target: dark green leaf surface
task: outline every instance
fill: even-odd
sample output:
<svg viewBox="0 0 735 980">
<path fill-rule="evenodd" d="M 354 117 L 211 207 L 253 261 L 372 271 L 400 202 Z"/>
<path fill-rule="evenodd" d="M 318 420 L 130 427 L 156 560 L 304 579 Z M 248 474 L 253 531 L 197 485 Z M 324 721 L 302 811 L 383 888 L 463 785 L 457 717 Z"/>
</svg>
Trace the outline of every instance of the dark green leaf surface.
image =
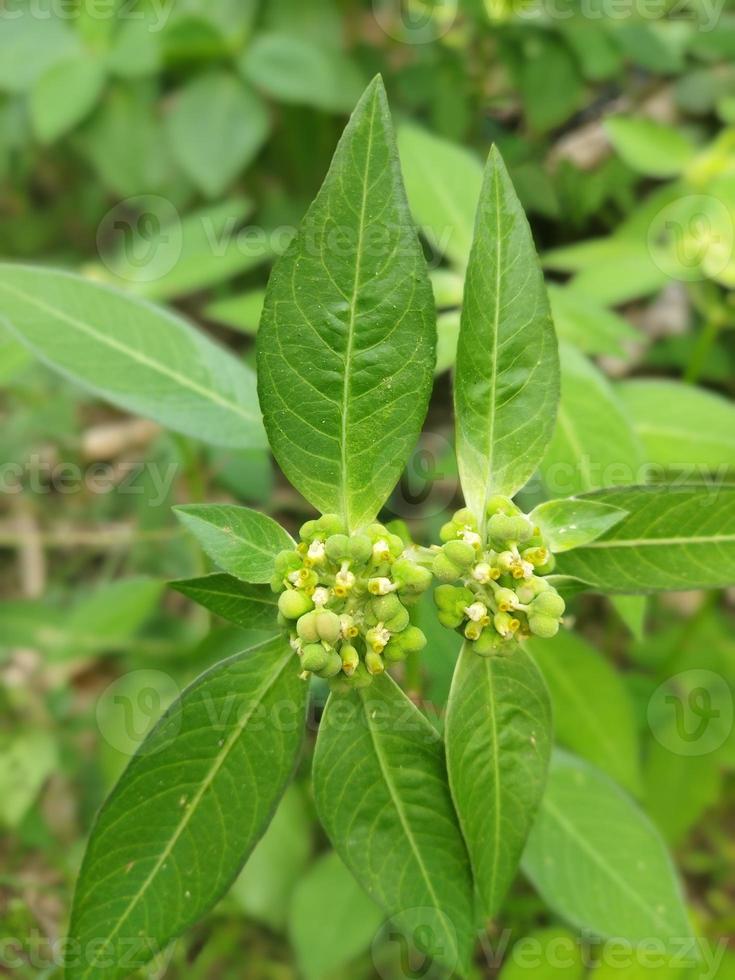
<svg viewBox="0 0 735 980">
<path fill-rule="evenodd" d="M 624 939 L 634 943 L 659 940 L 686 940 L 692 933 L 673 865 L 659 834 L 641 810 L 610 779 L 589 764 L 564 753 L 554 753 L 547 789 L 523 858 L 523 869 L 550 908 L 577 928 L 597 936 Z"/>
<path fill-rule="evenodd" d="M 223 570 L 246 582 L 259 583 L 269 582 L 274 573 L 274 557 L 279 551 L 294 548 L 294 541 L 278 523 L 264 514 L 238 505 L 192 504 L 176 507 L 175 512 L 184 525 L 195 535 L 206 552 Z"/>
<path fill-rule="evenodd" d="M 171 587 L 225 619 L 247 629 L 259 629 L 276 631 L 277 597 L 269 586 L 247 583 L 231 575 L 223 573 L 216 573 L 205 576 L 170 582 Z"/>
<path fill-rule="evenodd" d="M 256 399 L 254 374 L 244 365 L 177 316 L 101 284 L 71 274 L 23 265 L 0 264 L 0 320 L 42 360 L 74 381 L 124 409 L 151 418 L 172 429 L 218 445 L 244 448 L 265 445 L 265 436 Z"/>
<path fill-rule="evenodd" d="M 200 677 L 169 709 L 136 754 L 96 820 L 81 871 L 74 902 L 69 936 L 87 953 L 67 969 L 66 980 L 116 980 L 128 975 L 208 910 L 225 891 L 264 830 L 293 771 L 303 735 L 307 687 L 298 677 L 293 652 L 282 639 L 273 640 L 224 662 Z"/>
<path fill-rule="evenodd" d="M 552 434 L 559 391 L 559 374 L 556 341 L 546 293 L 529 226 L 498 151 L 494 147 L 489 157 L 476 220 L 475 237 L 468 268 L 458 346 L 454 396 L 457 430 L 457 452 L 463 491 L 468 505 L 481 517 L 487 497 L 495 493 L 513 495 L 533 474 Z"/>
<path fill-rule="evenodd" d="M 561 499 L 546 501 L 536 507 L 528 517 L 539 527 L 549 549 L 555 554 L 577 548 L 597 539 L 607 530 L 624 518 L 626 512 L 599 501 L 575 498 Z"/>
<path fill-rule="evenodd" d="M 445 731 L 447 763 L 452 796 L 470 856 L 476 884 L 486 917 L 497 912 L 516 873 L 525 842 L 543 793 L 551 746 L 551 705 L 543 679 L 532 658 L 519 646 L 510 654 L 484 658 L 474 653 L 470 645 L 465 645 L 456 667 L 448 704 Z"/>
<path fill-rule="evenodd" d="M 472 888 L 468 859 L 453 809 L 446 777 L 444 755 L 439 735 L 389 677 L 383 674 L 369 687 L 343 697 L 331 696 L 321 722 L 314 762 L 314 790 L 318 814 L 335 848 L 370 895 L 411 935 L 423 924 L 432 938 L 431 952 L 451 966 L 466 963 L 473 940 Z"/>
<path fill-rule="evenodd" d="M 601 654 L 577 635 L 567 630 L 563 630 L 552 639 L 531 638 L 525 644 L 541 669 L 552 698 L 555 736 L 559 743 L 597 766 L 636 796 L 641 796 L 640 750 L 633 704 L 621 676 Z"/>
<path fill-rule="evenodd" d="M 397 481 L 421 428 L 430 394 L 435 354 L 434 302 L 423 256 L 406 204 L 385 93 L 380 79 L 375 79 L 361 99 L 340 142 L 326 180 L 293 241 L 270 278 L 258 340 L 258 380 L 261 405 L 274 455 L 291 482 L 318 510 L 341 513 L 353 529 L 372 520 Z"/>
<path fill-rule="evenodd" d="M 658 591 L 724 587 L 735 583 L 735 487 L 655 487 L 651 486 L 601 491 L 584 497 L 628 510 L 628 516 L 596 541 L 558 557 L 556 573 L 567 575 L 601 591 L 641 593 Z"/>
</svg>

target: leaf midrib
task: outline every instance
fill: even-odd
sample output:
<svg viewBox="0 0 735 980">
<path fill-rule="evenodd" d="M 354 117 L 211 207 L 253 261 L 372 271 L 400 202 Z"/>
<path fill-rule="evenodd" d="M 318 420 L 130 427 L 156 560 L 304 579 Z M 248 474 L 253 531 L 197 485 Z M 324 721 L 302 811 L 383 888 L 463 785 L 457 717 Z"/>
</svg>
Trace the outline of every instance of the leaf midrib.
<svg viewBox="0 0 735 980">
<path fill-rule="evenodd" d="M 81 320 L 17 288 L 0 281 L 0 288 L 49 315 L 54 316 L 86 335 L 148 368 L 170 379 L 220 406 L 232 411 L 248 421 L 260 421 L 256 415 L 247 411 L 238 403 L 225 398 L 212 389 L 207 388 L 140 352 L 135 350 L 104 334 L 98 332 L 95 328 Z M 12 319 L 3 317 L 23 340 L 23 332 L 12 325 Z"/>
<path fill-rule="evenodd" d="M 635 539 L 616 539 L 596 541 L 586 544 L 578 550 L 597 549 L 604 549 L 646 547 L 700 544 L 715 544 L 731 542 L 735 542 L 735 534 L 726 534 L 724 535 L 696 535 L 688 537 L 643 538 Z"/>
<path fill-rule="evenodd" d="M 291 659 L 290 651 L 287 657 L 284 653 L 282 664 L 257 691 L 252 700 L 250 709 L 242 717 L 218 754 L 207 776 L 203 781 L 199 790 L 195 793 L 190 805 L 185 809 L 180 822 L 151 870 L 107 937 L 108 945 L 118 935 L 122 927 L 137 906 L 161 868 L 168 859 L 181 836 L 196 812 L 200 802 L 227 760 L 228 756 L 243 733 L 247 725 L 266 696 L 280 678 Z M 96 966 L 96 959 L 82 975 L 82 979 L 89 977 Z"/>
<path fill-rule="evenodd" d="M 497 252 L 495 294 L 494 326 L 491 359 L 490 400 L 490 408 L 486 460 L 485 483 L 482 512 L 479 516 L 483 528 L 486 520 L 485 510 L 491 491 L 491 482 L 494 469 L 495 453 L 495 428 L 497 409 L 496 401 L 497 389 L 499 335 L 500 327 L 500 299 L 501 269 L 503 253 L 503 243 L 500 232 L 500 190 L 499 169 L 496 161 L 493 174 L 495 198 L 495 208 Z"/>
<path fill-rule="evenodd" d="M 348 419 L 350 400 L 350 387 L 355 331 L 357 316 L 357 301 L 361 283 L 363 251 L 370 167 L 377 100 L 377 96 L 373 96 L 367 140 L 366 163 L 363 175 L 363 185 L 357 241 L 355 275 L 350 303 L 347 343 L 345 356 L 342 395 L 341 456 L 341 470 L 342 512 L 349 531 L 351 527 L 350 510 L 348 495 L 348 453 L 347 444 L 349 424 Z"/>
</svg>

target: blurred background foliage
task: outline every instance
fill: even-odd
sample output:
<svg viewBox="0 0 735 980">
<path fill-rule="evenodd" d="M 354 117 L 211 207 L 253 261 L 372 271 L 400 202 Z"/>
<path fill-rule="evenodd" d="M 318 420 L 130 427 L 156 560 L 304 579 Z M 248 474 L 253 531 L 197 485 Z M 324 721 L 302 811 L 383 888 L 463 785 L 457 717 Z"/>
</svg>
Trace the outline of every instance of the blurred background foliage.
<svg viewBox="0 0 735 980">
<path fill-rule="evenodd" d="M 396 120 L 406 186 L 432 271 L 439 323 L 438 380 L 425 435 L 384 517 L 406 519 L 417 539 L 428 541 L 456 500 L 449 379 L 483 158 L 493 140 L 500 146 L 529 217 L 547 275 L 562 350 L 563 390 L 558 430 L 526 499 L 664 478 L 729 481 L 735 468 L 733 288 L 735 281 L 735 8 L 726 0 L 452 0 L 7 0 L 0 8 L 0 251 L 4 258 L 70 268 L 176 307 L 250 363 L 268 270 L 320 185 L 347 114 L 372 74 L 383 73 Z M 206 569 L 205 559 L 172 520 L 171 503 L 219 499 L 256 505 L 296 528 L 308 513 L 264 452 L 214 449 L 118 411 L 46 370 L 4 330 L 0 308 L 0 586 L 6 599 L 0 606 L 0 975 L 53 977 L 78 862 L 93 814 L 147 728 L 184 685 L 211 663 L 243 648 L 250 637 L 166 590 L 164 582 Z M 557 741 L 612 775 L 646 809 L 674 850 L 698 931 L 712 946 L 735 933 L 735 737 L 732 726 L 735 650 L 733 595 L 680 594 L 653 600 L 577 598 L 568 618 L 577 631 L 534 647 L 556 705 Z M 420 976 L 315 827 L 306 778 L 290 789 L 268 833 L 227 898 L 158 965 L 158 975 L 174 978 L 354 978 Z M 559 938 L 577 951 L 566 965 L 521 966 L 511 955 L 478 959 L 477 977 L 534 973 L 581 978 L 594 968 L 594 944 L 580 945 L 521 879 L 488 937 L 487 952 L 533 934 L 542 949 Z M 456 650 L 455 639 L 434 626 L 429 605 L 419 612 L 432 641 L 409 687 L 439 726 Z M 735 953 L 728 952 L 716 972 L 688 966 L 686 977 L 735 977 Z M 634 980 L 647 971 L 605 965 L 594 972 Z M 703 743 L 689 737 L 699 721 L 720 719 Z"/>
</svg>

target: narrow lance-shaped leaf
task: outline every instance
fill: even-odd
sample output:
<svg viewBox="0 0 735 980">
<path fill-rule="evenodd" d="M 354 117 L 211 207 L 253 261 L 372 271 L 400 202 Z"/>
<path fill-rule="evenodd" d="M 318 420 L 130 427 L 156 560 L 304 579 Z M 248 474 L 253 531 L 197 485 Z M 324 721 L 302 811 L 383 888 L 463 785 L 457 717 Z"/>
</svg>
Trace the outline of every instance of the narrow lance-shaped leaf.
<svg viewBox="0 0 735 980">
<path fill-rule="evenodd" d="M 547 790 L 523 858 L 523 869 L 550 908 L 576 927 L 601 938 L 613 937 L 634 943 L 673 940 L 672 953 L 692 935 L 675 870 L 661 838 L 649 819 L 609 778 L 584 761 L 557 751 L 553 758 Z"/>
<path fill-rule="evenodd" d="M 67 980 L 118 980 L 144 964 L 221 898 L 265 829 L 293 771 L 303 738 L 307 687 L 297 676 L 292 649 L 280 637 L 224 662 L 200 677 L 172 706 L 144 742 L 100 812 L 92 832 L 76 890 L 70 930 L 72 945 L 84 955 L 72 957 L 66 971 Z"/>
<path fill-rule="evenodd" d="M 482 520 L 487 498 L 495 492 L 511 496 L 528 481 L 537 467 L 553 431 L 559 391 L 559 371 L 556 341 L 545 288 L 528 224 L 498 150 L 491 149 L 478 208 L 474 242 L 468 266 L 458 347 L 454 397 L 457 431 L 457 451 L 462 486 L 467 503 Z"/>
<path fill-rule="evenodd" d="M 558 557 L 556 572 L 576 579 L 597 590 L 626 593 L 643 593 L 659 591 L 725 587 L 735 582 L 735 487 L 674 486 L 653 486 L 605 490 L 583 497 L 621 508 L 629 514 L 598 540 Z"/>
<path fill-rule="evenodd" d="M 352 529 L 365 524 L 375 516 L 397 481 L 421 429 L 431 389 L 435 354 L 435 311 L 425 261 L 406 204 L 385 93 L 379 78 L 367 88 L 338 145 L 328 176 L 295 237 L 271 275 L 258 337 L 258 385 L 266 428 L 276 458 L 291 482 L 318 510 L 340 513 Z"/>
<path fill-rule="evenodd" d="M 593 541 L 625 517 L 625 511 L 604 503 L 587 499 L 569 498 L 546 501 L 536 507 L 528 517 L 538 526 L 550 550 L 555 554 L 573 549 Z"/>
<path fill-rule="evenodd" d="M 471 860 L 475 881 L 485 915 L 489 917 L 497 912 L 516 873 L 524 846 L 543 793 L 551 745 L 551 708 L 545 684 L 532 658 L 520 646 L 508 655 L 481 657 L 465 643 L 455 671 L 448 704 L 445 732 L 447 764 L 452 795 Z"/>
<path fill-rule="evenodd" d="M 151 418 L 172 429 L 217 445 L 246 448 L 267 445 L 256 399 L 254 374 L 243 364 L 176 315 L 104 285 L 67 273 L 20 265 L 0 264 L 0 321 L 46 363 L 74 381 L 124 409 Z"/>
<path fill-rule="evenodd" d="M 428 945 L 422 950 L 462 973 L 472 946 L 473 931 L 472 886 L 467 857 L 447 786 L 444 756 L 439 735 L 388 676 L 382 674 L 369 688 L 330 698 L 321 722 L 314 761 L 314 790 L 318 814 L 334 846 L 368 893 L 393 917 L 395 925 L 415 940 Z"/>
<path fill-rule="evenodd" d="M 216 573 L 205 576 L 170 582 L 171 587 L 223 618 L 247 629 L 277 631 L 277 597 L 268 586 L 248 583 L 225 573 Z"/>
<path fill-rule="evenodd" d="M 175 512 L 184 525 L 195 535 L 208 555 L 225 571 L 247 582 L 268 583 L 274 574 L 274 556 L 280 551 L 294 547 L 293 539 L 277 522 L 262 513 L 238 505 L 192 504 L 176 507 Z"/>
</svg>

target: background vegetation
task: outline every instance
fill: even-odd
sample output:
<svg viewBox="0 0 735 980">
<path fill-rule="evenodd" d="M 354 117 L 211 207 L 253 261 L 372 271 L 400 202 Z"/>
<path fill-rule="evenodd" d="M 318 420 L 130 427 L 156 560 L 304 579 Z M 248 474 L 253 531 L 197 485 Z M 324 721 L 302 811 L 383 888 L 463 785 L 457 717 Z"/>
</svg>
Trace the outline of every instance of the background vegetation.
<svg viewBox="0 0 735 980">
<path fill-rule="evenodd" d="M 76 269 L 180 310 L 250 363 L 268 269 L 319 187 L 347 114 L 371 76 L 382 72 L 399 127 L 399 148 L 411 206 L 423 232 L 437 297 L 440 343 L 437 385 L 424 437 L 384 517 L 406 519 L 417 539 L 428 542 L 457 500 L 449 390 L 463 278 L 484 157 L 493 141 L 500 146 L 530 220 L 547 275 L 564 358 L 559 426 L 525 502 L 602 486 L 673 478 L 727 482 L 735 465 L 733 304 L 735 220 L 735 13 L 719 0 L 437 0 L 433 3 L 344 0 L 8 0 L 0 10 L 0 248 L 3 258 Z M 233 500 L 262 508 L 294 530 L 310 513 L 277 472 L 266 450 L 220 451 L 122 413 L 43 367 L 3 329 L 0 305 L 0 548 L 2 552 L 0 623 L 0 975 L 53 977 L 84 840 L 94 812 L 159 711 L 204 667 L 246 646 L 245 631 L 216 622 L 164 584 L 206 570 L 205 559 L 171 515 L 174 502 Z M 649 813 L 674 851 L 698 932 L 715 946 L 735 933 L 735 780 L 733 595 L 677 594 L 652 600 L 579 597 L 570 606 L 567 631 L 538 651 L 553 696 L 558 742 L 615 777 Z M 402 977 L 412 975 L 400 945 L 317 831 L 307 784 L 298 780 L 230 895 L 157 966 L 166 978 Z M 593 968 L 595 947 L 578 943 L 521 879 L 493 928 L 476 975 L 533 973 L 581 978 Z M 454 638 L 421 616 L 433 639 L 407 684 L 437 725 L 456 653 Z M 513 957 L 512 943 L 531 934 L 542 951 L 566 936 L 572 957 Z M 606 963 L 595 969 L 628 980 L 648 971 Z M 735 954 L 722 958 L 716 980 L 735 975 Z M 712 980 L 716 973 L 689 967 L 683 973 Z M 652 972 L 682 976 L 682 967 L 667 966 Z"/>
</svg>

